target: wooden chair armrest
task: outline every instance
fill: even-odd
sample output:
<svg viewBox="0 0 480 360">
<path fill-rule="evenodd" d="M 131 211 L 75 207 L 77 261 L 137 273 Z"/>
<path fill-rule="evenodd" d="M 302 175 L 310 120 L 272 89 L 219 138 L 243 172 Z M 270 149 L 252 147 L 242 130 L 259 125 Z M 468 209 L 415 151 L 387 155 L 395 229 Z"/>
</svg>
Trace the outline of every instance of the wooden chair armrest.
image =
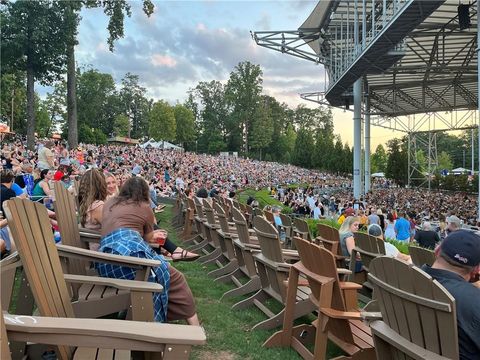
<svg viewBox="0 0 480 360">
<path fill-rule="evenodd" d="M 341 275 L 348 275 L 352 274 L 352 271 L 348 269 L 341 268 L 337 268 L 337 273 Z"/>
<path fill-rule="evenodd" d="M 141 258 L 117 255 L 99 252 L 61 244 L 57 244 L 57 249 L 60 256 L 67 257 L 73 257 L 78 258 L 89 261 L 101 262 L 114 264 L 115 265 L 135 267 L 157 267 L 161 264 L 159 260 L 153 260 Z"/>
<path fill-rule="evenodd" d="M 437 354 L 423 348 L 415 344 L 400 336 L 386 324 L 382 321 L 373 321 L 370 325 L 372 330 L 372 334 L 374 334 L 386 342 L 403 352 L 409 357 L 413 359 L 419 360 L 423 359 L 436 360 L 448 360 L 448 358 Z"/>
<path fill-rule="evenodd" d="M 361 314 L 362 319 L 365 321 L 369 321 L 380 320 L 382 319 L 382 315 L 381 312 L 372 312 L 362 311 Z"/>
<path fill-rule="evenodd" d="M 17 268 L 23 265 L 22 264 L 22 263 L 19 255 L 17 250 L 0 261 L 0 273 L 9 270 L 13 268 Z"/>
<path fill-rule="evenodd" d="M 362 285 L 352 282 L 339 282 L 340 288 L 342 290 L 358 290 L 362 288 Z"/>
<path fill-rule="evenodd" d="M 65 281 L 71 283 L 87 284 L 107 286 L 116 288 L 120 290 L 125 290 L 147 292 L 153 292 L 158 293 L 163 292 L 163 286 L 157 283 L 142 281 L 119 279 L 104 277 L 92 276 L 80 275 L 68 274 L 64 274 Z"/>
<path fill-rule="evenodd" d="M 361 313 L 359 312 L 345 311 L 341 311 L 330 308 L 320 308 L 320 311 L 325 315 L 331 318 L 340 319 L 342 319 L 361 320 Z"/>
<path fill-rule="evenodd" d="M 105 319 L 92 319 L 62 318 L 23 316 L 12 315 L 5 313 L 4 317 L 9 341 L 30 341 L 43 344 L 64 345 L 81 347 L 104 348 L 127 350 L 157 352 L 165 351 L 165 345 L 202 345 L 206 343 L 206 336 L 202 327 L 187 325 Z"/>
<path fill-rule="evenodd" d="M 80 226 L 79 227 L 79 232 L 84 234 L 92 236 L 92 237 L 95 236 L 101 237 L 101 233 L 97 230 L 94 230 L 90 229 Z"/>
</svg>

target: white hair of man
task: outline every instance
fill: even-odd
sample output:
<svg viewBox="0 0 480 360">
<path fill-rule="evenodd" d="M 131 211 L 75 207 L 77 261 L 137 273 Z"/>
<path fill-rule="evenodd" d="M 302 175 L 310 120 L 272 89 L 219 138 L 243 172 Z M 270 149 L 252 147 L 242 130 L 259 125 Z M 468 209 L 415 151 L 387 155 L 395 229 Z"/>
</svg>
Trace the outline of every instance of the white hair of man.
<svg viewBox="0 0 480 360">
<path fill-rule="evenodd" d="M 423 221 L 422 228 L 422 229 L 426 231 L 431 230 L 431 223 L 427 221 L 425 221 L 424 223 Z"/>
</svg>

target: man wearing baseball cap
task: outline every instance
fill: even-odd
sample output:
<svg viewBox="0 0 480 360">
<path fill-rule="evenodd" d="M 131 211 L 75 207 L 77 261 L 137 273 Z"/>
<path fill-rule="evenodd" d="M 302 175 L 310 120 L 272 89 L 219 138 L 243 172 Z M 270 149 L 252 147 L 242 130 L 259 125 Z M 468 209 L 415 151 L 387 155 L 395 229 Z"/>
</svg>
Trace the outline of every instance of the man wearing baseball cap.
<svg viewBox="0 0 480 360">
<path fill-rule="evenodd" d="M 460 359 L 480 359 L 480 288 L 469 282 L 472 279 L 477 275 L 480 269 L 480 236 L 470 231 L 464 230 L 458 230 L 451 233 L 441 244 L 436 251 L 436 260 L 431 267 L 424 265 L 422 269 L 443 285 L 455 299 L 456 303 L 456 311 L 459 343 Z"/>
</svg>

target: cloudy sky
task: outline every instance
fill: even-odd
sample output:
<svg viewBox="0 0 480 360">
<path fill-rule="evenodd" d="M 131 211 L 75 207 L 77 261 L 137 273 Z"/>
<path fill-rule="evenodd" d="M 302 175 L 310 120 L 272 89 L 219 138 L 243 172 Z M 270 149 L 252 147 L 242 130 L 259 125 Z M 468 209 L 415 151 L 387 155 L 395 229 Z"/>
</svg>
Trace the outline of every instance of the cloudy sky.
<svg viewBox="0 0 480 360">
<path fill-rule="evenodd" d="M 142 12 L 141 1 L 132 1 L 132 17 L 125 20 L 125 37 L 115 43 L 115 49 L 113 53 L 107 49 L 107 18 L 100 9 L 83 9 L 79 32 L 79 44 L 76 50 L 76 59 L 79 65 L 90 65 L 102 72 L 111 73 L 118 84 L 127 72 L 139 75 L 141 84 L 147 88 L 147 96 L 157 99 L 164 99 L 172 103 L 186 100 L 187 91 L 201 81 L 226 81 L 235 64 L 247 60 L 260 65 L 263 71 L 264 92 L 293 107 L 301 103 L 311 106 L 316 104 L 300 100 L 299 93 L 324 90 L 324 70 L 322 66 L 268 49 L 257 46 L 250 36 L 250 31 L 269 30 L 293 30 L 298 28 L 314 8 L 316 1 L 227 1 L 199 0 L 195 1 L 155 1 L 155 13 L 149 18 Z M 335 132 L 341 134 L 343 140 L 352 144 L 352 113 L 335 110 L 334 114 Z M 372 130 L 372 146 L 386 141 L 392 136 L 391 132 Z"/>
</svg>

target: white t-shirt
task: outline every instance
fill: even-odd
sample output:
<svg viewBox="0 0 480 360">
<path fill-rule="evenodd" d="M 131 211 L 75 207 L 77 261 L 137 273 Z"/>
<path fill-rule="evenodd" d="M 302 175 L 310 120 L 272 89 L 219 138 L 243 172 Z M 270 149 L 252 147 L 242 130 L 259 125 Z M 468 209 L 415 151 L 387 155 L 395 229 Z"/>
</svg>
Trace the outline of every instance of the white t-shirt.
<svg viewBox="0 0 480 360">
<path fill-rule="evenodd" d="M 395 258 L 398 256 L 399 252 L 399 250 L 392 244 L 388 242 L 384 242 L 386 255 L 387 256 Z"/>
<path fill-rule="evenodd" d="M 317 220 L 320 219 L 321 213 L 321 211 L 319 207 L 315 207 L 313 213 L 313 218 Z"/>
</svg>

